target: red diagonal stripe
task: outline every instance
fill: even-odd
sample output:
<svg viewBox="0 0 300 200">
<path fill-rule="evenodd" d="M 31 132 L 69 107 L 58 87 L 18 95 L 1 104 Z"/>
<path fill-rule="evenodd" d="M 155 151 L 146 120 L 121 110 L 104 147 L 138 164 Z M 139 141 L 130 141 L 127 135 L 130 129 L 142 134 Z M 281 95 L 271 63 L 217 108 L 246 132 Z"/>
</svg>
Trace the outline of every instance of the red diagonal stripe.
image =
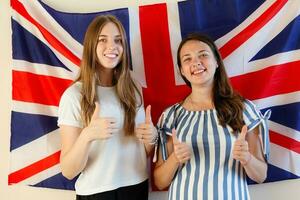
<svg viewBox="0 0 300 200">
<path fill-rule="evenodd" d="M 11 7 L 15 10 L 22 16 L 30 22 L 37 27 L 44 37 L 49 44 L 73 63 L 78 66 L 80 65 L 80 59 L 76 56 L 54 36 L 48 31 L 40 24 L 30 16 L 30 15 L 26 10 L 24 6 L 20 1 L 16 0 L 11 0 Z"/>
<path fill-rule="evenodd" d="M 271 130 L 270 131 L 270 142 L 271 142 L 278 145 L 295 152 L 299 154 L 300 154 L 300 142 L 297 142 L 299 141 L 293 139 L 280 134 Z"/>
<path fill-rule="evenodd" d="M 223 46 L 220 49 L 221 54 L 224 60 L 227 56 L 228 56 L 234 51 L 238 48 L 246 41 L 262 28 L 265 24 L 271 20 L 279 11 L 288 1 L 289 0 L 277 0 L 265 12 L 242 31 L 230 40 Z"/>
<path fill-rule="evenodd" d="M 275 95 L 293 92 L 300 91 L 300 80 L 299 76 L 300 72 L 300 61 L 291 62 L 266 68 L 262 70 L 234 77 L 230 79 L 233 86 L 238 91 L 245 97 L 252 100 L 257 99 L 263 98 Z"/>
<path fill-rule="evenodd" d="M 60 152 L 61 151 L 59 151 L 55 153 L 26 167 L 23 168 L 8 175 L 8 184 L 13 184 L 18 183 L 30 177 L 47 169 L 54 166 L 55 165 L 59 164 Z"/>
<path fill-rule="evenodd" d="M 12 96 L 13 100 L 23 101 L 43 104 L 47 105 L 51 105 L 58 106 L 59 102 L 61 96 L 65 90 L 72 82 L 71 80 L 62 79 L 54 77 L 34 74 L 27 72 L 13 71 L 13 85 Z"/>
</svg>

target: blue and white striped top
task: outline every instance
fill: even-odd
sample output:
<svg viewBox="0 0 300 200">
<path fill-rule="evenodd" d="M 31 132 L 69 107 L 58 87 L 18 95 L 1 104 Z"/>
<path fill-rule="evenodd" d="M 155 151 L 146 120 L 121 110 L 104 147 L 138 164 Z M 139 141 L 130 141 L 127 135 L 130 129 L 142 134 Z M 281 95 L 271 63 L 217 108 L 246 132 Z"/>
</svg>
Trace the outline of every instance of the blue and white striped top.
<svg viewBox="0 0 300 200">
<path fill-rule="evenodd" d="M 166 134 L 171 136 L 171 131 L 174 127 L 177 132 L 177 136 L 180 141 L 185 142 L 191 146 L 192 150 L 192 155 L 190 160 L 178 170 L 169 188 L 168 200 L 173 200 L 206 200 L 217 199 L 243 200 L 250 199 L 248 189 L 246 178 L 246 174 L 241 164 L 232 157 L 233 144 L 237 138 L 237 134 L 233 134 L 230 126 L 223 127 L 218 123 L 217 112 L 215 109 L 200 111 L 189 111 L 183 108 L 181 104 L 177 103 L 164 111 L 161 127 L 157 127 L 162 130 L 160 134 Z M 269 140 L 267 123 L 266 122 L 270 115 L 270 111 L 263 115 L 261 113 L 251 101 L 247 100 L 244 102 L 245 106 L 243 114 L 244 121 L 247 126 L 249 131 L 261 124 L 260 129 L 260 133 L 264 154 L 267 161 L 269 150 Z M 165 148 L 161 150 L 165 153 Z M 160 147 L 164 148 L 163 143 Z"/>
</svg>

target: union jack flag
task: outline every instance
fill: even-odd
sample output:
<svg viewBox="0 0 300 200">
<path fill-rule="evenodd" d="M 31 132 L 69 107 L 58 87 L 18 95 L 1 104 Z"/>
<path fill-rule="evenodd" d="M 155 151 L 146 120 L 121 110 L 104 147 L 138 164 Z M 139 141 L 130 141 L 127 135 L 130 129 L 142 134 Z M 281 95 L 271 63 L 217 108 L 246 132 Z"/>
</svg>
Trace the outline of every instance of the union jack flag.
<svg viewBox="0 0 300 200">
<path fill-rule="evenodd" d="M 12 96 L 13 106 L 11 118 L 11 150 L 10 171 L 8 177 L 8 184 L 24 184 L 43 187 L 66 189 L 73 189 L 74 182 L 65 179 L 61 174 L 59 165 L 60 147 L 60 138 L 57 125 L 57 108 L 61 95 L 77 76 L 82 50 L 82 43 L 86 27 L 97 14 L 114 14 L 124 25 L 129 40 L 133 75 L 137 77 L 143 87 L 145 105 L 151 104 L 153 109 L 154 123 L 164 108 L 181 100 L 189 91 L 180 77 L 176 65 L 176 50 L 181 38 L 191 32 L 197 31 L 206 33 L 214 38 L 224 59 L 225 65 L 234 87 L 245 97 L 254 101 L 263 111 L 271 108 L 272 114 L 269 121 L 270 131 L 271 150 L 267 182 L 298 178 L 300 177 L 300 52 L 300 1 L 276 0 L 265 1 L 261 0 L 242 1 L 236 0 L 221 0 L 209 1 L 199 0 L 177 1 L 152 5 L 136 6 L 95 13 L 70 13 L 60 12 L 40 1 L 20 0 L 11 0 L 12 14 L 11 24 L 12 29 L 13 64 L 12 69 L 13 87 Z"/>
</svg>

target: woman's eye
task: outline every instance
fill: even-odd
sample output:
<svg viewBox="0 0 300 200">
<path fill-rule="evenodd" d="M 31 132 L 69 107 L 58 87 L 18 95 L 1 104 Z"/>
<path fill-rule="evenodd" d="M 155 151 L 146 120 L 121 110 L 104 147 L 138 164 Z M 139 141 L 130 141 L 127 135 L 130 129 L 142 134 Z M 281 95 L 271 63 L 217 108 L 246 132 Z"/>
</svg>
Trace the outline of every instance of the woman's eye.
<svg viewBox="0 0 300 200">
<path fill-rule="evenodd" d="M 115 39 L 115 42 L 118 44 L 122 43 L 122 39 L 121 38 L 119 39 Z"/>
<path fill-rule="evenodd" d="M 209 56 L 209 54 L 207 53 L 203 53 L 198 56 L 204 58 Z"/>
<path fill-rule="evenodd" d="M 183 62 L 188 62 L 192 59 L 190 58 L 187 58 L 183 59 Z"/>
<path fill-rule="evenodd" d="M 101 38 L 97 41 L 102 43 L 106 42 L 106 39 L 105 38 Z"/>
</svg>

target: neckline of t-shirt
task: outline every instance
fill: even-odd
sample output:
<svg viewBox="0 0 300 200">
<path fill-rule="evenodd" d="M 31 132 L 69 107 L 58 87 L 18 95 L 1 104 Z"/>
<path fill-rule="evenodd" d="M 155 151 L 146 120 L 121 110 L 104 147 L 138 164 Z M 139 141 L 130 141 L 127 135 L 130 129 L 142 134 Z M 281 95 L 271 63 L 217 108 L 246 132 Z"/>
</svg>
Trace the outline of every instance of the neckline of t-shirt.
<svg viewBox="0 0 300 200">
<path fill-rule="evenodd" d="M 115 84 L 114 86 L 103 86 L 97 85 L 98 88 L 107 90 L 111 90 L 116 88 Z"/>
<path fill-rule="evenodd" d="M 97 88 L 105 89 L 109 89 L 107 90 L 111 89 L 115 89 L 116 87 L 116 85 L 110 86 L 103 86 L 97 85 Z M 78 84 L 82 85 L 82 82 L 81 81 L 77 81 L 76 84 Z"/>
</svg>

